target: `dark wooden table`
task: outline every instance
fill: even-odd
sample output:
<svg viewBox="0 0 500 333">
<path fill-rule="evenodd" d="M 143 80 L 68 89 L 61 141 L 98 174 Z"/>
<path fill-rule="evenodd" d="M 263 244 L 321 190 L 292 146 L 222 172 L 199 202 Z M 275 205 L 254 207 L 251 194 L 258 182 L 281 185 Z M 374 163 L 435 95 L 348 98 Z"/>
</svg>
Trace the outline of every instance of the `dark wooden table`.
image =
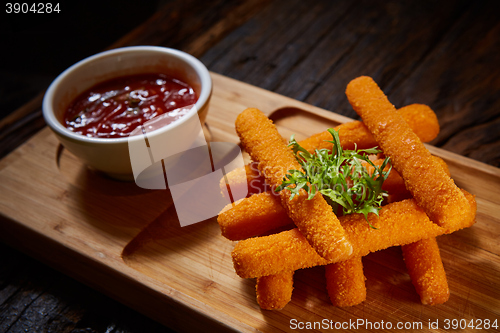
<svg viewBox="0 0 500 333">
<path fill-rule="evenodd" d="M 307 1 L 292 0 L 286 1 L 249 0 L 235 1 L 177 1 L 158 1 L 158 7 L 135 13 L 137 21 L 128 21 L 131 32 L 112 37 L 116 40 L 109 48 L 133 45 L 159 45 L 180 49 L 195 55 L 212 71 L 351 117 L 356 118 L 343 93 L 348 82 L 359 75 L 368 75 L 374 78 L 397 107 L 413 103 L 425 103 L 435 110 L 441 125 L 441 132 L 432 144 L 496 167 L 500 166 L 500 7 L 499 1 Z M 5 245 L 0 244 L 0 332 L 164 332 L 170 330 L 94 290 Z M 20 80 L 13 69 L 3 63 L 2 92 L 25 97 L 26 104 L 15 110 L 2 110 L 4 117 L 0 122 L 0 157 L 5 156 L 45 126 L 41 113 L 41 101 L 46 83 L 42 84 L 38 95 L 31 99 L 35 89 L 14 89 L 11 83 Z M 107 47 L 92 43 L 90 38 L 88 46 L 67 54 L 78 60 Z M 44 75 L 53 80 L 58 72 Z M 27 81 L 36 79 L 28 75 L 23 74 Z M 176 330 L 183 330 L 180 322 Z M 11 57 L 16 58 L 15 47 Z"/>
</svg>

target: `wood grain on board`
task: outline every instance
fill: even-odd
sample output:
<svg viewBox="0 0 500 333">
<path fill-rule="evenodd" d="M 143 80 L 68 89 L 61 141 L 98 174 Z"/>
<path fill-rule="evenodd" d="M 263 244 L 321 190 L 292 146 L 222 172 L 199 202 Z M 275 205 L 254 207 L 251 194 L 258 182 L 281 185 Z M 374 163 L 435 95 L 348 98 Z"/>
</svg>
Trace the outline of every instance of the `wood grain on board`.
<svg viewBox="0 0 500 333">
<path fill-rule="evenodd" d="M 0 211 L 2 215 L 1 239 L 14 246 L 167 325 L 182 330 L 201 328 L 214 331 L 225 329 L 271 332 L 290 329 L 290 319 L 302 321 L 320 321 L 325 318 L 338 321 L 361 318 L 372 321 L 421 322 L 426 326 L 429 320 L 493 318 L 500 317 L 500 246 L 500 222 L 497 212 L 499 208 L 500 169 L 436 148 L 430 148 L 434 154 L 440 156 L 449 164 L 451 173 L 458 185 L 475 194 L 478 204 L 477 222 L 473 227 L 437 238 L 451 289 L 450 301 L 433 307 L 422 305 L 411 283 L 398 246 L 363 257 L 368 290 L 367 300 L 360 305 L 348 308 L 336 308 L 329 303 L 322 266 L 297 272 L 292 300 L 282 311 L 262 311 L 255 300 L 255 281 L 242 279 L 235 274 L 230 255 L 234 243 L 222 237 L 215 218 L 183 228 L 179 226 L 169 191 L 149 191 L 138 188 L 135 184 L 112 181 L 87 170 L 74 156 L 64 150 L 58 153 L 59 146 L 56 137 L 46 128 L 0 163 Z M 215 141 L 239 142 L 233 127 L 236 115 L 249 105 L 257 107 L 274 119 L 282 135 L 287 136 L 291 133 L 307 136 L 350 119 L 271 92 L 212 73 L 214 88 L 207 124 Z M 167 310 L 175 315 L 164 316 Z"/>
<path fill-rule="evenodd" d="M 498 97 L 499 88 L 500 25 L 497 18 L 500 2 L 492 0 L 479 1 L 461 0 L 376 1 L 318 0 L 310 2 L 282 0 L 194 1 L 157 1 L 162 5 L 149 20 L 141 23 L 140 15 L 135 15 L 137 28 L 116 41 L 100 39 L 95 43 L 95 22 L 89 32 L 91 42 L 76 49 L 65 47 L 61 54 L 49 47 L 46 52 L 33 52 L 32 45 L 42 43 L 38 34 L 33 42 L 22 39 L 29 49 L 24 55 L 34 60 L 57 53 L 80 59 L 107 46 L 157 45 L 182 49 L 200 58 L 210 70 L 342 115 L 355 116 L 342 94 L 348 81 L 360 74 L 373 76 L 397 107 L 412 103 L 426 103 L 435 110 L 442 126 L 440 136 L 432 144 L 447 150 L 439 150 L 439 155 L 451 151 L 474 160 L 451 154 L 447 160 L 452 170 L 463 170 L 453 175 L 460 184 L 474 182 L 480 168 L 482 193 L 498 188 L 497 171 L 475 161 L 481 161 L 495 167 L 500 166 L 500 131 Z M 32 329 L 65 332 L 97 331 L 164 332 L 166 328 L 152 324 L 136 313 L 14 250 L 2 245 L 0 276 L 0 331 Z M 41 109 L 42 93 L 0 122 L 0 170 L 29 155 L 35 141 L 20 149 L 16 149 L 44 127 Z M 306 128 L 325 121 L 323 117 L 307 116 L 298 109 L 283 108 L 280 100 L 265 107 L 269 112 L 280 109 L 272 114 L 285 136 L 297 131 L 296 123 L 307 123 Z M 68 179 L 79 179 L 74 191 L 64 188 L 62 193 L 72 196 L 78 186 L 96 187 L 96 198 L 80 195 L 90 205 L 108 195 L 111 188 L 131 192 L 100 178 L 89 178 L 78 164 L 76 170 L 65 168 L 60 171 Z M 19 72 L 8 63 L 9 75 L 2 76 L 2 84 L 14 76 L 17 81 L 1 95 L 3 100 L 21 97 L 23 87 L 31 87 L 29 93 L 34 97 L 33 84 L 40 82 L 40 74 Z M 258 105 L 261 94 L 246 86 L 237 85 L 247 93 L 218 91 L 217 95 L 237 103 L 238 108 Z M 38 233 L 28 240 L 28 230 L 24 227 L 11 238 L 14 246 L 27 252 L 30 245 L 38 247 L 31 256 L 40 257 Z M 222 141 L 235 139 L 230 112 L 222 119 L 212 118 L 214 132 Z M 152 316 L 181 331 L 183 314 L 176 320 L 177 303 Z M 482 206 L 493 219 L 485 221 L 489 231 L 496 237 L 497 200 L 493 206 L 484 200 Z M 310 284 L 295 289 L 294 297 L 306 297 Z M 364 266 L 373 267 L 378 254 L 368 256 Z M 57 77 L 44 66 L 40 70 L 44 77 Z M 473 311 L 464 300 L 462 310 L 472 315 Z M 63 245 L 54 257 L 60 261 L 60 253 L 69 253 Z M 498 242 L 487 237 L 490 248 L 498 248 Z M 143 303 L 129 300 L 124 303 L 140 308 Z M 102 207 L 85 216 L 92 220 Z M 439 242 L 455 238 L 461 234 L 454 234 L 452 238 L 440 237 Z M 105 292 L 89 279 L 87 284 Z M 448 270 L 455 266 L 449 255 Z M 90 4 L 78 5 L 91 12 Z M 396 298 L 400 289 L 391 287 Z M 64 153 L 64 164 L 72 160 Z M 255 301 L 249 288 L 249 302 Z M 3 196 L 11 204 L 9 192 Z M 63 15 L 73 19 L 66 9 Z M 110 229 L 97 223 L 94 227 Z M 44 260 L 56 268 L 57 263 Z M 186 320 L 187 331 L 192 320 Z M 32 210 L 30 205 L 19 210 Z M 135 203 L 122 198 L 120 202 Z M 67 197 L 59 193 L 62 202 Z M 374 284 L 375 289 L 386 284 Z M 144 302 L 146 296 L 136 297 Z M 299 109 L 311 107 L 300 105 Z"/>
</svg>

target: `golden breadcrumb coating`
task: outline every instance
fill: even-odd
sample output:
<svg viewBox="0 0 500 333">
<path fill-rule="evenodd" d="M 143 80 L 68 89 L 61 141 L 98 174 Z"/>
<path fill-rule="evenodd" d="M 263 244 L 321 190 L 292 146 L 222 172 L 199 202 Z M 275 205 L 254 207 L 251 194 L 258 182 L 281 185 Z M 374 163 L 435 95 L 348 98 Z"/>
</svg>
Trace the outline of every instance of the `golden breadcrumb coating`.
<svg viewBox="0 0 500 333">
<path fill-rule="evenodd" d="M 378 218 L 374 213 L 367 216 L 370 222 L 376 229 L 371 228 L 366 221 L 363 214 L 353 214 L 339 217 L 353 248 L 352 256 L 364 256 L 369 253 L 390 247 L 408 244 L 458 230 L 473 225 L 475 221 L 476 202 L 474 196 L 463 190 L 467 200 L 468 208 L 474 212 L 473 217 L 467 220 L 462 220 L 451 228 L 443 228 L 431 222 L 425 212 L 419 207 L 414 199 L 410 199 L 389 204 L 381 208 Z M 249 278 L 276 274 L 284 270 L 293 271 L 314 266 L 343 261 L 344 260 L 327 260 L 319 256 L 312 248 L 301 233 L 296 229 L 268 236 L 253 238 L 241 241 L 236 245 L 232 253 L 233 262 L 236 273 L 243 278 Z"/>
<path fill-rule="evenodd" d="M 412 104 L 397 110 L 397 111 L 408 124 L 412 131 L 419 137 L 422 142 L 428 142 L 434 139 L 438 134 L 440 129 L 437 117 L 433 110 L 429 106 L 422 104 Z M 339 138 L 343 149 L 354 150 L 356 146 L 359 149 L 368 149 L 379 145 L 366 126 L 361 121 L 354 121 L 342 124 L 333 129 L 339 131 Z M 311 153 L 316 149 L 331 149 L 332 145 L 329 141 L 332 141 L 332 135 L 327 131 L 315 134 L 308 138 L 299 142 L 299 144 Z"/>
<path fill-rule="evenodd" d="M 402 246 L 403 253 L 406 265 L 413 284 L 417 292 L 420 296 L 422 303 L 432 305 L 441 304 L 447 301 L 449 297 L 449 290 L 445 271 L 442 262 L 437 242 L 435 238 L 423 239 L 414 243 Z"/>
<path fill-rule="evenodd" d="M 352 306 L 362 303 L 366 298 L 366 294 L 365 277 L 363 271 L 362 257 L 354 257 L 345 261 L 326 265 L 325 270 L 326 281 L 328 293 L 331 301 L 334 306 L 343 307 Z"/>
<path fill-rule="evenodd" d="M 294 223 L 288 216 L 282 206 L 279 196 L 270 192 L 263 192 L 252 196 L 241 201 L 233 207 L 229 205 L 225 207 L 229 208 L 220 213 L 217 220 L 219 224 L 223 236 L 231 240 L 240 240 L 260 235 L 272 230 L 287 225 Z"/>
<path fill-rule="evenodd" d="M 318 255 L 316 251 L 312 248 L 299 230 L 296 228 L 269 236 L 250 238 L 239 242 L 235 247 L 232 253 L 232 258 L 236 273 L 243 278 L 250 278 L 277 274 L 283 271 L 294 271 L 298 269 L 328 264 L 329 262 Z"/>
<path fill-rule="evenodd" d="M 435 223 L 450 230 L 464 221 L 471 219 L 472 214 L 466 199 L 452 180 L 443 170 L 439 163 L 434 159 L 418 137 L 411 129 L 377 85 L 370 77 L 359 77 L 348 84 L 346 92 L 349 101 L 354 109 L 362 118 L 364 123 L 370 131 L 386 156 L 390 156 L 393 166 L 401 175 L 405 181 L 406 186 L 418 203 Z"/>
<path fill-rule="evenodd" d="M 294 271 L 286 271 L 273 275 L 257 278 L 256 287 L 256 297 L 258 303 L 262 309 L 271 310 L 279 310 L 284 308 L 291 300 L 293 289 L 293 279 Z"/>
<path fill-rule="evenodd" d="M 394 169 L 392 169 L 389 175 L 382 185 L 382 189 L 390 194 L 408 194 L 405 196 L 411 197 L 411 195 L 406 188 L 405 183 L 403 179 L 399 173 Z M 448 167 L 445 161 L 440 158 L 436 156 L 431 156 L 443 169 L 449 177 L 450 173 Z M 372 166 L 366 162 L 363 163 L 369 174 L 372 174 L 375 170 L 373 166 Z M 372 161 L 374 165 L 380 167 L 383 163 L 385 159 L 379 159 Z M 385 171 L 389 170 L 389 166 L 386 166 L 384 170 Z"/>
<path fill-rule="evenodd" d="M 435 113 L 429 106 L 422 104 L 412 104 L 401 108 L 397 110 L 397 113 L 400 114 L 411 129 L 419 138 L 423 142 L 429 142 L 436 138 L 439 133 L 440 129 L 438 119 Z"/>
<path fill-rule="evenodd" d="M 252 195 L 248 198 L 238 201 L 236 205 L 228 205 L 220 212 L 217 220 L 221 229 L 222 235 L 227 238 L 234 241 L 261 235 L 267 232 L 293 223 L 283 207 L 279 198 L 273 194 L 266 191 L 261 193 Z M 411 194 L 407 191 L 403 180 L 396 170 L 393 169 L 384 183 L 382 188 L 388 192 L 389 196 L 389 202 L 393 202 L 411 198 Z M 448 174 L 450 174 L 445 162 L 437 157 L 433 157 L 440 161 Z M 373 161 L 374 165 L 381 165 L 384 161 L 381 159 Z M 373 172 L 374 168 L 366 164 L 368 172 Z"/>
<path fill-rule="evenodd" d="M 247 197 L 253 195 L 251 194 L 260 193 L 266 191 L 266 186 L 264 176 L 263 178 L 258 169 L 258 162 L 252 162 L 244 167 L 235 169 L 227 173 L 220 181 L 221 194 L 224 196 L 230 191 L 234 191 L 241 194 L 246 186 L 247 192 Z"/>
<path fill-rule="evenodd" d="M 377 145 L 371 134 L 363 123 L 359 121 L 352 121 L 337 126 L 333 129 L 339 131 L 339 137 L 341 145 L 344 149 L 348 149 L 353 150 L 357 144 L 358 149 L 371 148 Z M 313 153 L 315 149 L 332 149 L 332 143 L 327 141 L 332 141 L 332 136 L 327 130 L 313 135 L 299 142 L 300 145 L 311 153 Z"/>
<path fill-rule="evenodd" d="M 340 223 L 330 207 L 320 193 L 306 201 L 307 195 L 304 190 L 290 201 L 290 191 L 285 190 L 280 192 L 282 204 L 290 217 L 319 255 L 329 260 L 346 259 L 352 252 L 352 248 Z M 260 111 L 256 109 L 246 109 L 236 119 L 236 130 L 245 149 L 255 161 L 259 161 L 259 170 L 271 186 L 279 186 L 289 169 L 301 170 L 301 166 L 297 161 L 293 153 L 285 144 L 273 123 Z"/>
</svg>

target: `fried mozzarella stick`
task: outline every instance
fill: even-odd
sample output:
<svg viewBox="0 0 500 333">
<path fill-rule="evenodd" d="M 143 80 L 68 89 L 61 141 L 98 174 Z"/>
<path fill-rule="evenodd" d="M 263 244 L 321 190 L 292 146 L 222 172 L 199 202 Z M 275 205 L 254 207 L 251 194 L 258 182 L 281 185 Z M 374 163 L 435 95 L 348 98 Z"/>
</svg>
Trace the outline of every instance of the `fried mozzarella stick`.
<svg viewBox="0 0 500 333">
<path fill-rule="evenodd" d="M 382 91 L 370 77 L 359 77 L 348 84 L 346 91 L 348 99 L 354 109 L 361 117 L 364 123 L 373 135 L 386 156 L 390 156 L 393 166 L 401 175 L 405 181 L 406 187 L 411 193 L 419 205 L 427 213 L 431 220 L 440 226 L 449 230 L 472 218 L 472 213 L 465 197 L 451 179 L 434 159 L 418 137 L 411 129 L 401 115 L 397 113 L 395 108 L 389 101 Z"/>
<path fill-rule="evenodd" d="M 287 213 L 317 253 L 328 260 L 344 260 L 352 253 L 352 248 L 339 221 L 333 212 L 330 205 L 326 202 L 321 194 L 315 195 L 311 200 L 307 200 L 307 195 L 304 190 L 290 201 L 290 191 L 284 190 L 280 192 L 281 202 Z M 273 123 L 260 111 L 256 109 L 246 109 L 236 118 L 236 130 L 245 149 L 255 161 L 259 161 L 259 169 L 271 186 L 279 186 L 289 169 L 301 170 L 301 166 L 297 161 L 293 153 L 285 144 Z"/>
<path fill-rule="evenodd" d="M 352 306 L 362 303 L 366 298 L 366 290 L 365 281 L 366 279 L 363 273 L 362 257 L 353 257 L 345 261 L 326 265 L 325 270 L 326 281 L 328 293 L 331 301 L 334 306 L 343 307 Z"/>
<path fill-rule="evenodd" d="M 293 279 L 294 271 L 285 271 L 274 275 L 266 276 L 257 278 L 256 289 L 256 297 L 258 303 L 262 309 L 271 310 L 279 310 L 284 308 L 291 300 L 293 288 Z"/>
<path fill-rule="evenodd" d="M 230 190 L 231 191 L 235 191 L 237 193 L 243 193 L 238 191 L 239 188 L 247 188 L 247 198 L 253 194 L 265 192 L 267 190 L 264 177 L 263 178 L 258 169 L 258 162 L 253 162 L 248 164 L 241 168 L 237 168 L 227 173 L 220 181 L 221 194 L 225 196 L 226 191 L 223 189 L 226 188 L 228 194 Z"/>
<path fill-rule="evenodd" d="M 240 240 L 261 235 L 274 229 L 288 225 L 293 224 L 293 222 L 286 213 L 281 203 L 280 197 L 270 192 L 262 192 L 264 193 L 255 194 L 239 202 L 233 207 L 231 204 L 227 205 L 219 215 L 217 220 L 221 229 L 222 235 L 230 240 Z"/>
<path fill-rule="evenodd" d="M 447 301 L 449 297 L 449 290 L 445 271 L 442 262 L 437 242 L 435 238 L 423 239 L 414 243 L 402 246 L 403 253 L 406 265 L 413 284 L 417 292 L 420 296 L 422 304 L 428 304 L 430 305 L 441 304 Z"/>
<path fill-rule="evenodd" d="M 474 225 L 474 217 L 464 220 L 450 228 L 445 229 L 430 221 L 425 212 L 419 207 L 414 199 L 408 199 L 402 201 L 389 204 L 381 208 L 378 219 L 375 214 L 370 214 L 368 218 L 370 222 L 376 229 L 370 227 L 362 214 L 351 214 L 339 218 L 353 247 L 351 257 L 364 256 L 371 252 L 381 250 L 389 247 L 413 243 L 423 239 L 434 237 Z M 243 278 L 248 278 L 264 276 L 275 274 L 285 270 L 292 271 L 303 268 L 343 261 L 344 260 L 327 260 L 319 256 L 309 244 L 302 234 L 297 229 L 281 232 L 281 233 L 263 237 L 250 238 L 239 242 L 235 247 L 232 253 L 233 262 L 236 273 Z M 464 191 L 467 199 L 467 206 L 475 215 L 476 207 L 474 196 Z"/>
<path fill-rule="evenodd" d="M 229 204 L 220 212 L 217 219 L 223 236 L 233 241 L 240 240 L 261 235 L 267 232 L 293 223 L 282 206 L 281 201 L 275 194 L 268 192 L 262 192 L 251 196 L 238 202 L 236 205 Z M 399 201 L 398 198 L 402 198 L 407 199 L 411 196 L 406 189 L 403 180 L 396 170 L 393 169 L 384 183 L 382 188 L 388 192 L 392 202 Z M 449 171 L 444 161 L 438 157 L 434 157 L 442 166 L 449 175 Z M 374 161 L 375 166 L 383 164 L 383 159 Z M 373 172 L 374 168 L 368 165 L 368 171 Z"/>
</svg>

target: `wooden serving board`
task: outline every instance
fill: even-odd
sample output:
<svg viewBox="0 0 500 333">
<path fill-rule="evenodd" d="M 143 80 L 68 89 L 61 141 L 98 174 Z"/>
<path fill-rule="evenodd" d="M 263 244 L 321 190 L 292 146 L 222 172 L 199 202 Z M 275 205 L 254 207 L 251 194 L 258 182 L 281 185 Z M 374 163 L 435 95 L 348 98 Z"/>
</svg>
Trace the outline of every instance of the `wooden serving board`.
<svg viewBox="0 0 500 333">
<path fill-rule="evenodd" d="M 423 330 L 428 330 L 428 324 L 438 322 L 440 331 L 446 331 L 446 320 L 463 320 L 485 328 L 485 320 L 500 322 L 500 170 L 437 148 L 429 147 L 432 153 L 441 157 L 448 163 L 452 176 L 458 185 L 476 195 L 478 206 L 477 223 L 471 228 L 438 238 L 451 292 L 450 301 L 438 306 L 422 306 L 406 271 L 400 248 L 396 247 L 370 254 L 363 259 L 367 281 L 367 300 L 358 306 L 343 308 L 333 307 L 329 301 L 322 267 L 297 271 L 292 300 L 282 311 L 266 311 L 260 309 L 255 299 L 255 280 L 241 279 L 234 272 L 230 255 L 235 243 L 222 237 L 215 218 L 182 229 L 179 225 L 169 192 L 165 190 L 151 191 L 140 189 L 135 184 L 114 181 L 87 170 L 75 157 L 60 147 L 56 137 L 46 128 L 0 162 L 0 236 L 3 241 L 31 255 L 169 326 L 181 331 L 290 331 L 308 323 L 352 322 L 362 318 L 376 325 L 389 322 L 396 327 L 397 323 L 421 323 Z M 301 139 L 351 119 L 212 73 L 214 88 L 207 124 L 214 141 L 239 142 L 233 127 L 238 113 L 248 107 L 257 107 L 274 119 L 283 137 L 295 133 Z"/>
</svg>

